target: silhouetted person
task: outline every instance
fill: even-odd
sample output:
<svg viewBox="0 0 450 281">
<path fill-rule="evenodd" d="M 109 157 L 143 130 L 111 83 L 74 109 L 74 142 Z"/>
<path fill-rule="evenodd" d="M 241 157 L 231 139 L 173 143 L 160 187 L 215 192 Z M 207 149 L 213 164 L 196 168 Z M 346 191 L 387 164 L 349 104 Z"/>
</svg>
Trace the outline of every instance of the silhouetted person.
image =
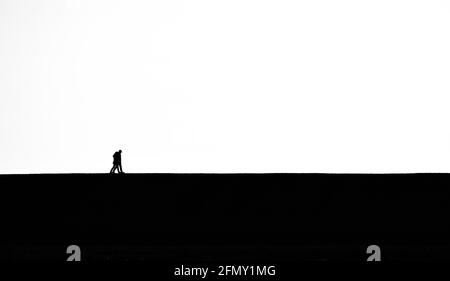
<svg viewBox="0 0 450 281">
<path fill-rule="evenodd" d="M 119 173 L 123 173 L 121 161 L 121 156 L 122 150 L 118 150 L 120 151 L 114 153 L 113 158 L 113 166 L 110 172 L 111 173 L 115 173 L 116 169 L 118 172 Z"/>
</svg>

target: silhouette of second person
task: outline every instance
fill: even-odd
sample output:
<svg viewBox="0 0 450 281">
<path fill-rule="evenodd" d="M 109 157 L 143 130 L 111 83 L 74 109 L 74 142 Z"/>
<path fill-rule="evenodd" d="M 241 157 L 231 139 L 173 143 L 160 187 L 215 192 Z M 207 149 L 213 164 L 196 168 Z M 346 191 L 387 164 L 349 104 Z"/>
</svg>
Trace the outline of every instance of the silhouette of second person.
<svg viewBox="0 0 450 281">
<path fill-rule="evenodd" d="M 113 156 L 113 166 L 110 172 L 111 173 L 115 173 L 116 169 L 118 172 L 119 173 L 124 173 L 122 168 L 121 157 L 122 150 L 118 150 L 120 151 L 115 152 Z"/>
</svg>

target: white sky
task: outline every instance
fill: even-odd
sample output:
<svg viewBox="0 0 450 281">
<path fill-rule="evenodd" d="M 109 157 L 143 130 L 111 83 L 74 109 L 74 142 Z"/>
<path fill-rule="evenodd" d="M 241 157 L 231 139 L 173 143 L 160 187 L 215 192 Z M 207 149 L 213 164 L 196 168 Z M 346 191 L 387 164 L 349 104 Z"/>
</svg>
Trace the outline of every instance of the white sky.
<svg viewBox="0 0 450 281">
<path fill-rule="evenodd" d="M 108 172 L 112 165 L 112 153 L 123 149 L 124 172 L 450 172 L 450 1 L 424 0 L 292 0 L 141 0 L 0 0 L 0 173 Z"/>
</svg>

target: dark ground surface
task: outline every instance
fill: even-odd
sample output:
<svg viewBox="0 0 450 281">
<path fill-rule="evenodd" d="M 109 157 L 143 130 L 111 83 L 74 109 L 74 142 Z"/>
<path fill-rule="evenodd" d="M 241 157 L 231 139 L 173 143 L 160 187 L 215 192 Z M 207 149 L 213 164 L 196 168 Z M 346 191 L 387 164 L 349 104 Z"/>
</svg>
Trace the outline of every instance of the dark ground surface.
<svg viewBox="0 0 450 281">
<path fill-rule="evenodd" d="M 98 174 L 59 174 L 55 175 L 0 175 L 1 193 L 0 202 L 2 259 L 23 260 L 66 260 L 66 246 L 74 244 L 81 246 L 83 260 L 137 260 L 157 262 L 287 262 L 332 260 L 363 261 L 367 260 L 366 247 L 374 243 L 381 247 L 383 261 L 416 260 L 422 261 L 449 260 L 446 253 L 450 251 L 450 174 L 368 175 L 312 174 L 128 174 L 120 175 Z"/>
</svg>

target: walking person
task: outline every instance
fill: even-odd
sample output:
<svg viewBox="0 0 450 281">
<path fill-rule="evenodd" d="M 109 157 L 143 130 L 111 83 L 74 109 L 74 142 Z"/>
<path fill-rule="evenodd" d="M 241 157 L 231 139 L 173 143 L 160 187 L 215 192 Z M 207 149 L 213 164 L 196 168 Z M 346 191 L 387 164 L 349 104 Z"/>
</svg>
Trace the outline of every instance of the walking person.
<svg viewBox="0 0 450 281">
<path fill-rule="evenodd" d="M 111 173 L 115 173 L 116 169 L 118 172 L 119 173 L 124 173 L 122 168 L 121 159 L 122 150 L 118 150 L 120 151 L 115 152 L 113 156 L 113 166 L 110 172 Z"/>
</svg>

